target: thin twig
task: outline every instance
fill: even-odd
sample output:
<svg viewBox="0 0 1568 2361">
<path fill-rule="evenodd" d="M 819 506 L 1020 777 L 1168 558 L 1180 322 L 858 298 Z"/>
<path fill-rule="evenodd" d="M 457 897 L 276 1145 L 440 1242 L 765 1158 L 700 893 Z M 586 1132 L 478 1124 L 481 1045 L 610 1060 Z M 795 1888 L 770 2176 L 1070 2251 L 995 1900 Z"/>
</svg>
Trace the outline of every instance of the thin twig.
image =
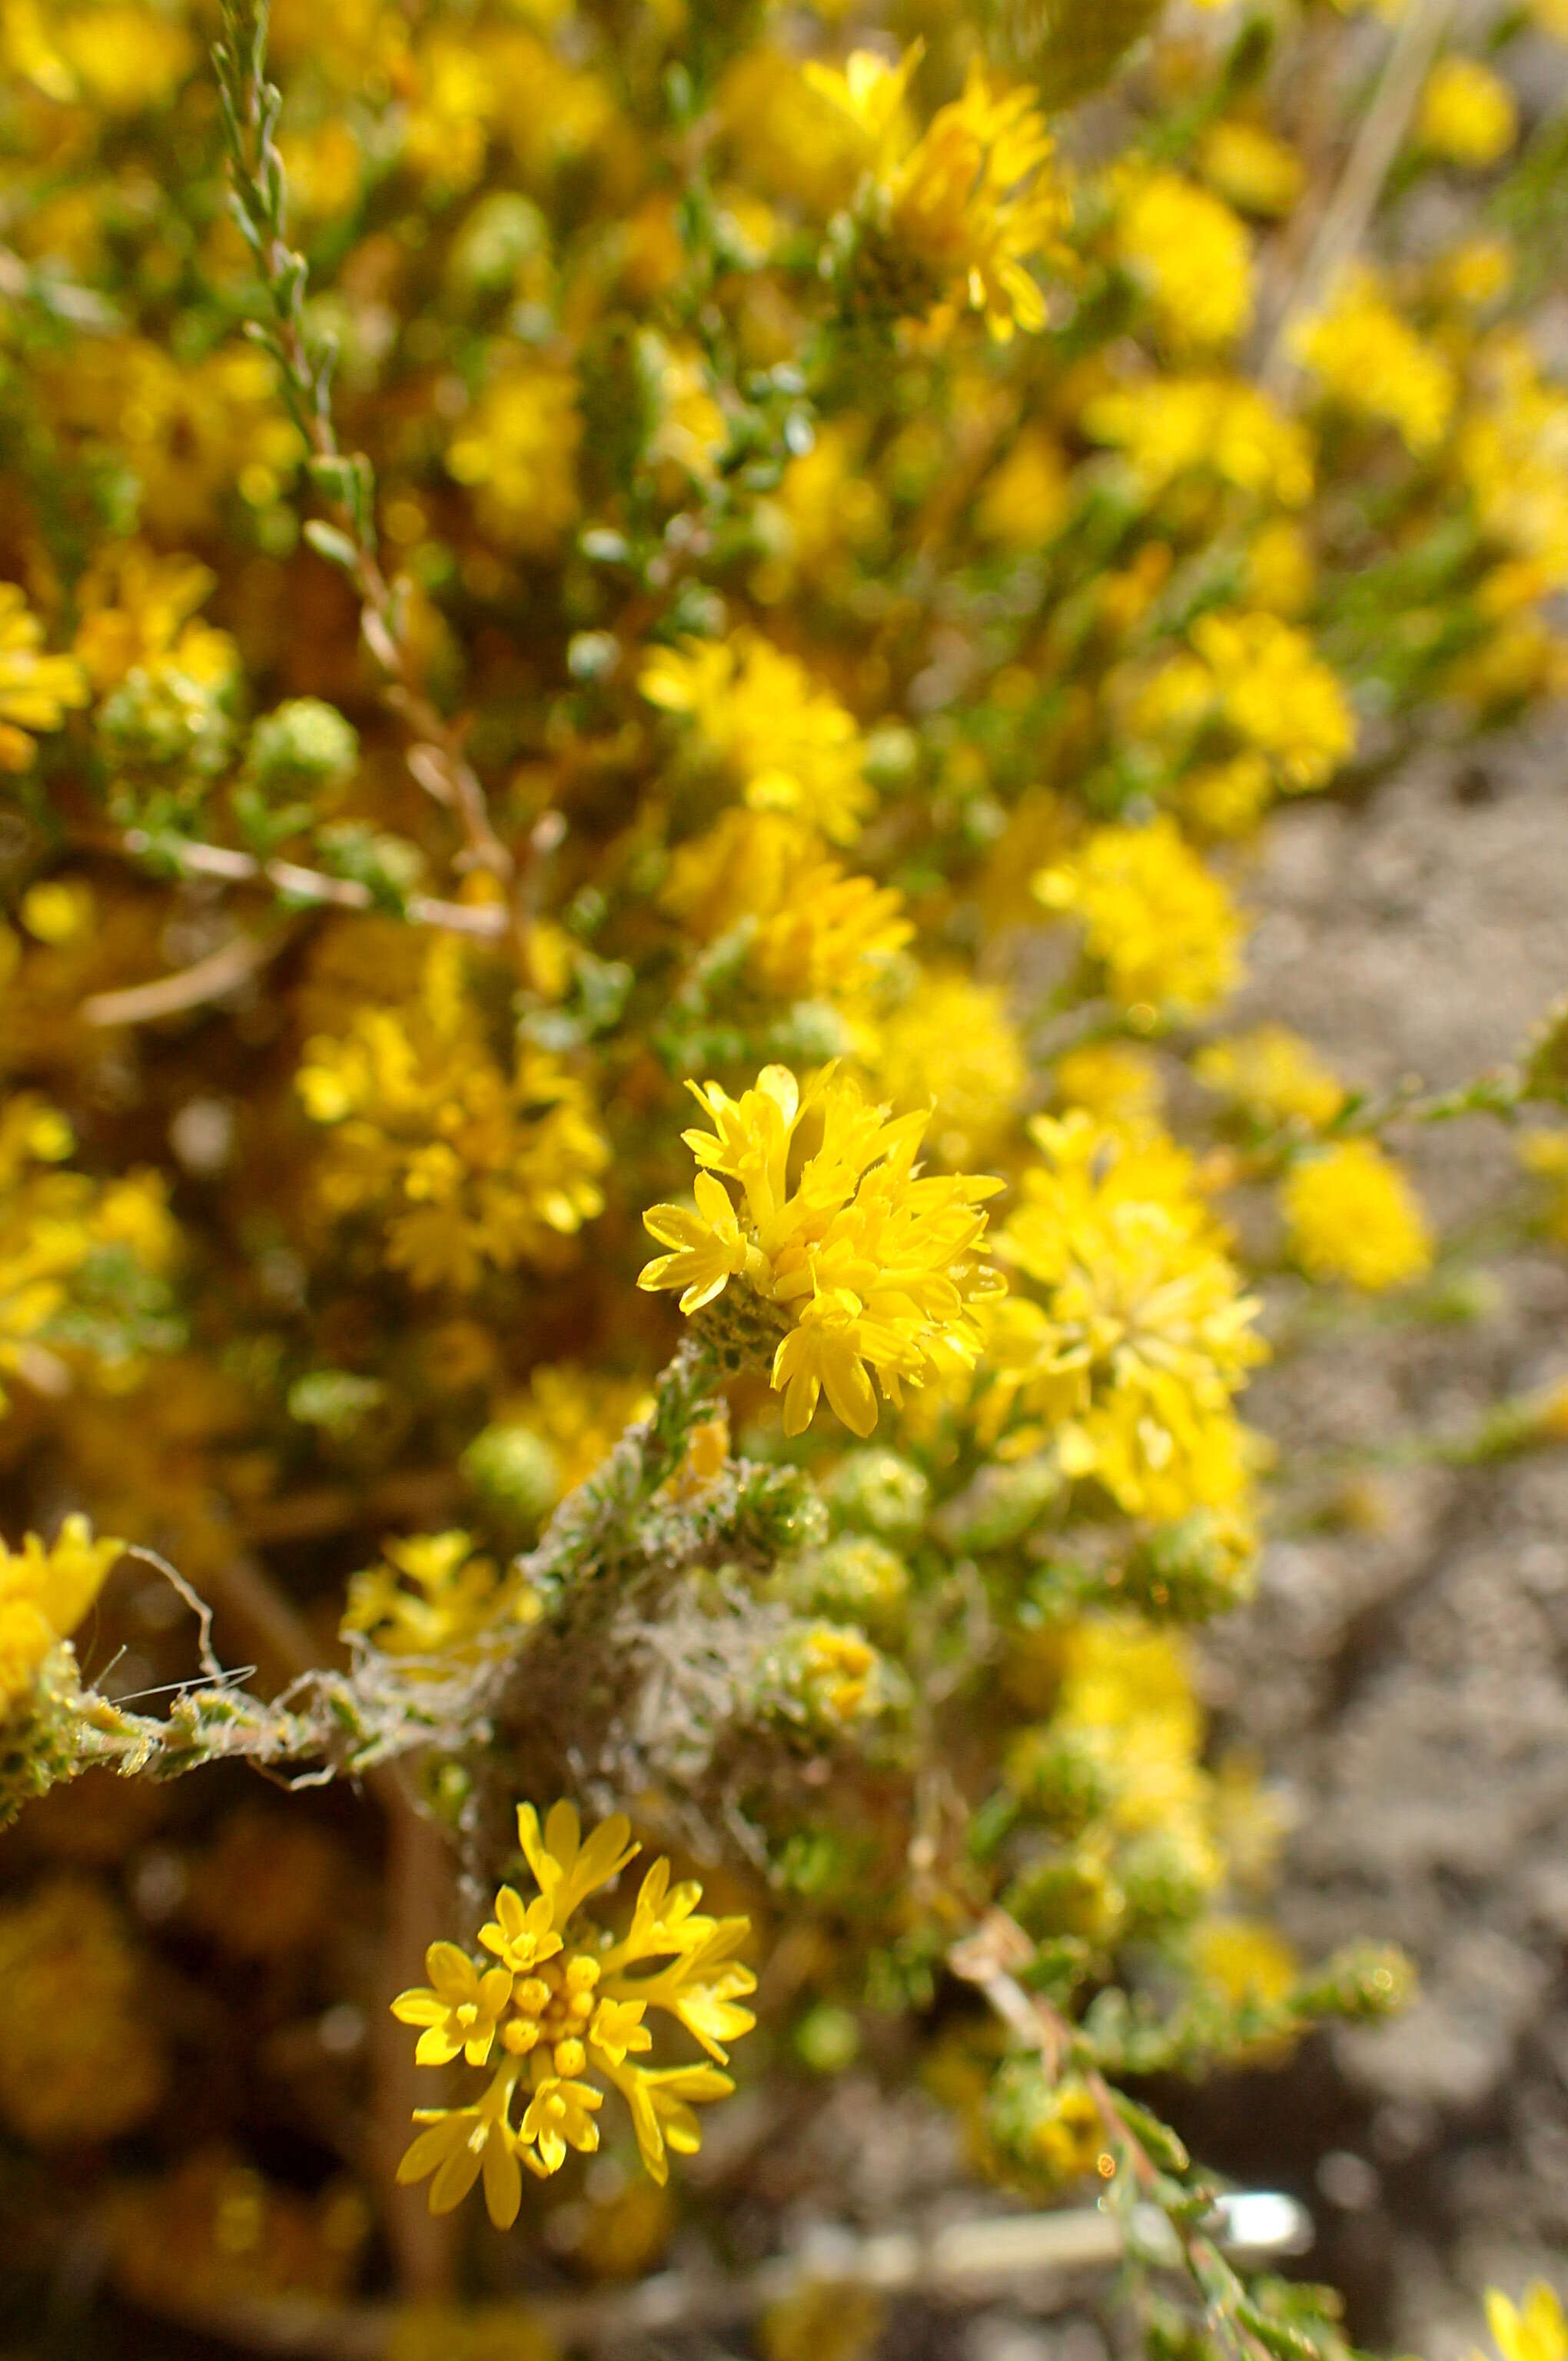
<svg viewBox="0 0 1568 2361">
<path fill-rule="evenodd" d="M 444 718 L 426 695 L 406 625 L 403 604 L 375 555 L 374 474 L 364 454 L 345 452 L 338 439 L 331 400 L 332 353 L 311 347 L 302 321 L 308 265 L 286 242 L 284 166 L 273 137 L 280 100 L 266 75 L 269 0 L 224 0 L 225 38 L 213 51 L 229 144 L 236 218 L 259 268 L 270 314 L 252 329 L 279 362 L 291 411 L 312 453 L 311 475 L 334 518 L 332 528 L 306 528 L 321 551 L 347 572 L 359 596 L 364 641 L 387 677 L 386 697 L 410 730 L 409 767 L 422 787 L 454 811 L 467 836 L 470 861 L 509 884 L 517 867 L 512 853 L 495 832 L 482 785 L 464 752 L 462 726 Z"/>
<path fill-rule="evenodd" d="M 378 906 L 372 890 L 360 880 L 335 877 L 282 859 L 263 860 L 237 849 L 192 841 L 181 842 L 170 857 L 182 873 L 245 885 L 269 886 L 291 902 L 367 912 Z M 499 903 L 458 903 L 414 894 L 399 906 L 398 914 L 412 923 L 484 938 L 499 938 L 508 929 L 509 914 Z M 155 851 L 152 841 L 142 830 L 131 829 L 106 848 L 139 860 Z"/>
<path fill-rule="evenodd" d="M 147 1023 L 197 1008 L 220 999 L 248 982 L 283 949 L 282 938 L 269 939 L 242 933 L 188 967 L 143 984 L 91 995 L 80 1005 L 82 1021 L 98 1028 Z"/>
<path fill-rule="evenodd" d="M 1264 388 L 1277 398 L 1288 392 L 1298 369 L 1291 346 L 1297 325 L 1320 309 L 1340 271 L 1365 242 L 1386 181 L 1409 127 L 1431 64 L 1454 11 L 1455 0 L 1408 0 L 1380 78 L 1344 167 L 1322 215 L 1292 295 L 1274 331 L 1259 377 Z"/>
</svg>

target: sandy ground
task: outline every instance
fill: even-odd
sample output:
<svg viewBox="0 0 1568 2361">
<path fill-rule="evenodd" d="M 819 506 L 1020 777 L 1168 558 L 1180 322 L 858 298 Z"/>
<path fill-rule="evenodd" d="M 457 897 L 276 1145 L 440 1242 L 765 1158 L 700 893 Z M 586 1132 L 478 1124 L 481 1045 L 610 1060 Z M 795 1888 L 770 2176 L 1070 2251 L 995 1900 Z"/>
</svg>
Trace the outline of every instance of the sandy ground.
<svg viewBox="0 0 1568 2361">
<path fill-rule="evenodd" d="M 1322 2228 L 1314 2269 L 1348 2286 L 1360 2334 L 1435 2361 L 1457 2361 L 1480 2337 L 1479 2288 L 1545 2273 L 1568 2293 L 1568 1450 L 1484 1469 L 1406 1468 L 1376 1475 L 1357 1527 L 1277 1538 L 1266 1554 L 1257 1605 L 1213 1637 L 1212 1702 L 1290 1786 L 1296 1817 L 1280 1905 L 1288 1932 L 1310 1953 L 1361 1933 L 1398 1938 L 1420 1963 L 1424 1997 L 1399 2025 L 1375 2033 L 1343 2030 L 1274 2079 L 1213 2100 L 1216 2133 L 1242 2160 L 1258 2109 L 1260 2151 L 1288 2155 Z M 1308 804 L 1280 815 L 1252 891 L 1263 917 L 1254 945 L 1252 1009 L 1296 1025 L 1356 1082 L 1383 1084 L 1409 1071 L 1443 1084 L 1504 1060 L 1568 982 L 1568 767 L 1562 715 L 1527 741 L 1473 757 L 1426 759 L 1359 811 Z M 1483 1257 L 1493 1279 L 1472 1319 L 1418 1329 L 1365 1322 L 1281 1360 L 1248 1398 L 1254 1417 L 1300 1454 L 1353 1450 L 1363 1439 L 1464 1428 L 1497 1396 L 1568 1376 L 1568 1253 L 1527 1245 Z M 1515 1169 L 1512 1145 L 1495 1125 L 1467 1121 L 1408 1141 L 1428 1202 L 1449 1229 L 1473 1223 Z M 1293 1305 L 1282 1290 L 1270 1315 L 1288 1328 Z"/>
</svg>

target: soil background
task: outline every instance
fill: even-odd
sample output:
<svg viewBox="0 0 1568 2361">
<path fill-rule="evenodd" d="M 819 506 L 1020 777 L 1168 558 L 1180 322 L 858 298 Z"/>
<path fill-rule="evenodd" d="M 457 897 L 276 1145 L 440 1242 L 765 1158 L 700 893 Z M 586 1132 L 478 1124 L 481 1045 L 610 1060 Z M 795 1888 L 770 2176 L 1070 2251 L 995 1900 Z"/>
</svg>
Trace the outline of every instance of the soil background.
<svg viewBox="0 0 1568 2361">
<path fill-rule="evenodd" d="M 1398 1940 L 1420 1964 L 1423 1997 L 1392 2027 L 1335 2030 L 1280 2073 L 1209 2089 L 1190 2112 L 1200 2151 L 1242 2173 L 1285 2176 L 1320 2224 L 1310 2271 L 1345 2288 L 1359 2338 L 1434 2361 L 1458 2361 L 1482 2336 L 1479 2290 L 1545 2275 L 1568 2294 L 1568 1450 L 1483 1468 L 1384 1467 L 1350 1482 L 1351 1514 L 1333 1531 L 1286 1525 L 1266 1549 L 1256 1604 L 1213 1631 L 1206 1646 L 1209 1697 L 1223 1730 L 1255 1746 L 1287 1789 L 1294 1818 L 1277 1903 L 1284 1929 L 1309 1957 L 1360 1934 Z M 1292 1024 L 1357 1084 L 1383 1086 L 1411 1071 L 1441 1086 L 1507 1060 L 1568 983 L 1568 767 L 1561 712 L 1526 739 L 1465 755 L 1425 757 L 1359 807 L 1306 803 L 1277 816 L 1253 881 L 1252 987 L 1241 1012 Z M 1545 1242 L 1497 1251 L 1476 1228 L 1518 1175 L 1516 1144 L 1498 1125 L 1475 1120 L 1396 1135 L 1446 1236 L 1453 1317 L 1416 1327 L 1364 1312 L 1288 1349 L 1248 1393 L 1252 1419 L 1326 1471 L 1365 1442 L 1467 1428 L 1499 1397 L 1568 1377 L 1568 1253 Z M 1269 1325 L 1287 1339 L 1300 1305 L 1284 1282 L 1269 1291 Z"/>
</svg>

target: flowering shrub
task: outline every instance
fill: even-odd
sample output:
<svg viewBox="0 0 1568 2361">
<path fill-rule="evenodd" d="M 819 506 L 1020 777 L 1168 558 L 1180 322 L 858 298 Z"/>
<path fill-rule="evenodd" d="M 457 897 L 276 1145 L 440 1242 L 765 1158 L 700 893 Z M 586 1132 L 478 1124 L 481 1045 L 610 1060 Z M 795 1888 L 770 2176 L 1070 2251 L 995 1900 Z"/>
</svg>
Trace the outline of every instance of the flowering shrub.
<svg viewBox="0 0 1568 2361">
<path fill-rule="evenodd" d="M 1358 792 L 1425 736 L 1475 737 L 1563 686 L 1552 601 L 1568 584 L 1568 393 L 1533 342 L 1563 145 L 1510 80 L 1511 43 L 1564 28 L 1560 0 L 1509 16 L 1489 58 L 1418 55 L 1376 9 L 1032 0 L 981 9 L 487 0 L 466 8 L 224 0 L 216 48 L 196 0 L 0 7 L 9 189 L 0 255 L 0 1806 L 65 1867 L 1 1869 L 0 2117 L 32 2151 L 119 2140 L 107 2252 L 131 2301 L 220 2334 L 290 2289 L 324 2303 L 395 2280 L 394 2352 L 518 2350 L 516 2319 L 440 2306 L 523 2284 L 539 2232 L 609 2277 L 658 2260 L 705 2108 L 747 2080 L 764 2128 L 871 2046 L 956 2113 L 975 2175 L 1040 2206 L 1091 2192 L 1119 2225 L 1151 2351 L 1343 2361 L 1332 2301 L 1226 2260 L 1204 2174 L 1142 2085 L 1281 2055 L 1316 2023 L 1398 2006 L 1410 1972 L 1378 1948 L 1300 1963 L 1266 1919 L 1278 1803 L 1208 1730 L 1190 1630 L 1250 1593 L 1277 1454 L 1245 1421 L 1248 1378 L 1302 1316 L 1442 1319 L 1454 1257 L 1399 1159 L 1423 1124 L 1530 1118 L 1510 1223 L 1565 1235 L 1565 1019 L 1463 1088 L 1368 1090 L 1266 1010 L 1238 1025 L 1255 851 L 1281 799 Z M 1561 1387 L 1425 1446 L 1455 1460 L 1562 1443 Z M 370 1796 L 266 1808 L 180 1773 L 225 1761 Z M 1561 2361 L 1561 2323 L 1540 2291 L 1493 2319 L 1507 2361 Z M 446 2218 L 475 2186 L 512 2246 L 466 2277 Z M 184 2028 L 140 2003 L 173 1960 L 212 2015 Z M 781 2354 L 828 2333 L 810 2299 L 767 2327 Z M 1405 199 L 1436 185 L 1460 235 L 1411 231 Z M 145 2225 L 168 2217 L 201 2258 L 165 2268 Z M 662 1849 L 634 1894 L 611 1891 L 644 1839 Z M 734 2142 L 702 2159 L 716 2217 Z"/>
</svg>

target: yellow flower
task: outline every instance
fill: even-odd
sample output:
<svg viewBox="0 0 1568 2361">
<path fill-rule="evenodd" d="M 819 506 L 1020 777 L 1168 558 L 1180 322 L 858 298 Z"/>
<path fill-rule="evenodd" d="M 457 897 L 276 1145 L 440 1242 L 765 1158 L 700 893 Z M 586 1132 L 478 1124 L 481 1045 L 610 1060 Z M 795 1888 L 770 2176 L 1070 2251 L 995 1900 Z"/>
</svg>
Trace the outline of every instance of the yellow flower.
<svg viewBox="0 0 1568 2361">
<path fill-rule="evenodd" d="M 1113 388 L 1091 400 L 1082 412 L 1083 430 L 1092 437 L 1124 449 L 1148 492 L 1156 493 L 1184 473 L 1204 469 L 1243 490 L 1299 509 L 1310 499 L 1314 485 L 1311 439 L 1299 423 L 1285 418 L 1264 392 L 1236 378 L 1163 375 Z"/>
<path fill-rule="evenodd" d="M 1444 439 L 1458 390 L 1450 363 L 1409 325 L 1387 300 L 1377 274 L 1364 265 L 1343 273 L 1325 310 L 1298 325 L 1291 339 L 1296 356 L 1317 376 L 1329 400 L 1351 413 L 1392 424 L 1418 457 L 1432 450 Z"/>
<path fill-rule="evenodd" d="M 932 1104 L 933 1144 L 946 1164 L 961 1166 L 974 1155 L 988 1153 L 1008 1132 L 1029 1083 L 1023 1041 L 1008 1015 L 1004 993 L 953 969 L 924 974 L 909 999 L 883 1020 L 864 1061 L 894 1104 Z"/>
<path fill-rule="evenodd" d="M 1114 1126 L 1136 1128 L 1158 1115 L 1164 1094 L 1159 1068 L 1147 1054 L 1118 1043 L 1091 1043 L 1063 1055 L 1053 1069 L 1056 1094 L 1065 1110 L 1081 1109 Z"/>
<path fill-rule="evenodd" d="M 391 2002 L 392 2014 L 402 2023 L 423 2027 L 416 2049 L 416 2064 L 441 2065 L 462 2054 L 470 2066 L 483 2065 L 489 2057 L 501 2015 L 511 1999 L 514 1980 L 508 1965 L 479 1971 L 455 1944 L 436 1941 L 426 1949 L 426 1969 L 432 1986 L 405 1991 Z"/>
<path fill-rule="evenodd" d="M 708 756 L 730 773 L 750 810 L 786 813 L 838 843 L 852 840 L 875 801 L 863 775 L 864 749 L 854 719 L 831 695 L 816 686 L 801 664 L 754 633 L 740 631 L 724 642 L 695 642 L 652 652 L 639 683 L 650 703 L 691 720 Z"/>
<path fill-rule="evenodd" d="M 361 1005 L 344 1037 L 310 1040 L 296 1083 L 307 1115 L 332 1133 L 320 1180 L 321 1196 L 331 1213 L 374 1213 L 386 1220 L 386 1258 L 420 1286 L 477 1287 L 485 1269 L 559 1262 L 565 1243 L 603 1208 L 598 1180 L 609 1155 L 586 1089 L 554 1056 L 523 1043 L 509 1073 L 493 1057 L 477 1006 L 466 987 L 462 951 L 454 939 L 443 939 L 428 953 L 421 995 L 402 1009 Z"/>
<path fill-rule="evenodd" d="M 1279 1191 L 1295 1257 L 1312 1277 L 1343 1279 L 1369 1291 L 1382 1291 L 1423 1275 L 1431 1266 L 1433 1245 L 1420 1202 L 1404 1174 L 1378 1146 L 1367 1140 L 1348 1140 L 1300 1160 L 1288 1175 Z"/>
<path fill-rule="evenodd" d="M 469 1533 L 457 1531 L 385 1541 L 381 1565 L 351 1576 L 341 1634 L 363 1636 L 383 1653 L 398 1657 L 433 1659 L 466 1649 L 488 1633 L 502 1635 L 522 1609 L 522 1602 L 488 1557 L 477 1553 Z"/>
<path fill-rule="evenodd" d="M 905 314 L 949 316 L 967 309 L 981 313 L 994 339 L 1008 341 L 1018 326 L 1037 331 L 1047 317 L 1044 296 L 1027 264 L 1057 256 L 1069 212 L 1065 187 L 1050 168 L 1054 148 L 1030 89 L 994 90 L 980 62 L 972 61 L 960 97 L 940 109 L 920 137 L 913 137 L 904 106 L 909 82 L 922 52 L 916 43 L 895 69 L 872 52 L 855 51 L 841 71 L 810 65 L 806 79 L 855 128 L 867 181 L 861 205 L 881 272 L 898 291 Z"/>
<path fill-rule="evenodd" d="M 19 914 L 23 926 L 37 940 L 58 948 L 81 939 L 93 926 L 95 906 L 93 890 L 83 879 L 52 877 L 31 885 L 22 898 Z"/>
<path fill-rule="evenodd" d="M 899 893 L 825 857 L 810 830 L 780 812 L 731 809 L 710 830 L 677 849 L 662 898 L 665 908 L 684 921 L 698 940 L 712 940 L 748 918 L 754 923 L 747 964 L 761 988 L 781 999 L 819 998 L 854 1005 L 914 935 Z"/>
<path fill-rule="evenodd" d="M 1223 197 L 1240 210 L 1273 220 L 1290 213 L 1305 185 L 1307 172 L 1296 149 L 1257 124 L 1235 117 L 1223 117 L 1208 127 L 1199 151 L 1203 170 Z"/>
<path fill-rule="evenodd" d="M 803 1096 L 792 1071 L 771 1065 L 737 1102 L 716 1082 L 689 1085 L 716 1129 L 684 1134 L 700 1166 L 697 1211 L 657 1205 L 643 1217 L 652 1235 L 676 1249 L 647 1265 L 639 1279 L 643 1289 L 686 1289 L 692 1309 L 711 1301 L 741 1272 L 757 1295 L 779 1307 L 790 1323 L 774 1354 L 771 1383 L 783 1395 L 784 1433 L 795 1435 L 809 1425 L 824 1389 L 837 1416 L 857 1434 L 870 1434 L 878 1419 L 872 1371 L 887 1400 L 898 1402 L 903 1384 L 972 1364 L 981 1344 L 971 1308 L 996 1287 L 995 1276 L 976 1259 L 987 1217 L 976 1208 L 1003 1184 L 965 1176 L 922 1176 L 914 1159 L 928 1115 L 890 1118 L 890 1108 L 867 1102 L 855 1082 L 828 1068 Z M 740 1205 L 722 1188 L 702 1186 L 716 1172 L 740 1189 Z M 820 1139 L 801 1162 L 797 1132 Z"/>
<path fill-rule="evenodd" d="M 1117 190 L 1116 252 L 1123 268 L 1146 289 L 1162 331 L 1177 346 L 1221 346 L 1232 343 L 1246 329 L 1253 312 L 1253 276 L 1250 243 L 1245 225 L 1223 200 L 1171 170 L 1132 166 L 1122 173 Z"/>
<path fill-rule="evenodd" d="M 511 367 L 492 379 L 482 391 L 473 414 L 449 445 L 445 465 L 456 481 L 473 489 L 480 519 L 504 544 L 532 555 L 548 554 L 576 517 L 576 457 L 584 433 L 576 379 L 552 364 L 529 364 Z"/>
<path fill-rule="evenodd" d="M 1514 553 L 1534 571 L 1530 589 L 1535 598 L 1568 587 L 1568 390 L 1543 378 L 1534 352 L 1521 336 L 1506 333 L 1487 341 L 1479 370 L 1481 398 L 1464 418 L 1456 440 L 1455 459 L 1487 539 Z"/>
<path fill-rule="evenodd" d="M 1226 889 L 1185 843 L 1171 818 L 1163 815 L 1146 827 L 1110 826 L 1091 831 L 1067 862 L 1038 873 L 1033 884 L 1036 897 L 1049 909 L 1076 914 L 1083 923 L 1086 950 L 1103 967 L 1112 995 L 1131 1008 L 1195 1012 L 1217 1004 L 1241 978 L 1239 950 L 1244 924 Z"/>
<path fill-rule="evenodd" d="M 11 1712 L 26 1700 L 44 1663 L 58 1644 L 67 1640 L 86 1615 L 112 1567 L 125 1553 L 126 1543 L 108 1536 L 94 1539 L 85 1517 L 76 1513 L 66 1517 L 55 1540 L 47 1546 L 37 1533 L 27 1533 L 17 1552 L 0 1540 L 0 1717 Z"/>
<path fill-rule="evenodd" d="M 1321 787 L 1354 749 L 1354 719 L 1335 673 L 1317 656 L 1309 635 L 1272 615 L 1212 613 L 1200 618 L 1191 630 L 1192 647 L 1210 669 L 1219 707 L 1227 723 L 1244 741 L 1269 758 L 1287 793 Z"/>
<path fill-rule="evenodd" d="M 1503 2361 L 1564 2361 L 1568 2354 L 1568 2329 L 1560 2298 L 1548 2283 L 1538 2279 L 1526 2288 L 1521 2305 L 1518 2308 L 1497 2290 L 1487 2290 L 1485 2296 L 1488 2326 Z"/>
<path fill-rule="evenodd" d="M 1267 1922 L 1232 1916 L 1206 1917 L 1193 1932 L 1190 1954 L 1203 1987 L 1217 1991 L 1233 2004 L 1271 2004 L 1284 2000 L 1298 1980 L 1300 1967 L 1288 1943 Z"/>
<path fill-rule="evenodd" d="M 1500 160 L 1514 144 L 1518 127 L 1518 105 L 1507 83 L 1477 60 L 1450 54 L 1432 67 L 1422 93 L 1416 125 L 1417 137 L 1429 150 L 1447 161 L 1470 170 L 1485 170 Z"/>
<path fill-rule="evenodd" d="M 0 772 L 18 773 L 29 767 L 36 756 L 35 735 L 60 729 L 68 709 L 86 704 L 89 690 L 80 664 L 74 657 L 42 653 L 43 625 L 29 610 L 23 592 L 15 583 L 0 582 Z"/>
<path fill-rule="evenodd" d="M 1194 1060 L 1192 1071 L 1200 1082 L 1238 1103 L 1256 1123 L 1272 1126 L 1298 1121 L 1316 1128 L 1332 1121 L 1344 1104 L 1344 1089 L 1307 1043 L 1286 1027 L 1271 1025 L 1207 1045 Z"/>
<path fill-rule="evenodd" d="M 95 692 L 104 694 L 138 668 L 155 675 L 179 672 L 206 686 L 225 681 L 238 668 L 238 653 L 229 635 L 192 620 L 195 609 L 208 598 L 216 579 L 208 568 L 189 557 L 161 558 L 139 544 L 119 544 L 100 552 L 83 577 L 78 593 L 82 614 L 73 648 Z"/>
<path fill-rule="evenodd" d="M 584 1839 L 576 1807 L 561 1801 L 543 1822 L 531 1805 L 518 1807 L 518 1839 L 540 1891 L 531 1903 L 505 1885 L 479 1940 L 500 1962 L 481 1973 L 455 1945 L 438 1942 L 426 1956 L 433 1987 L 400 1995 L 392 2008 L 401 2021 L 422 2026 L 415 2063 L 438 2066 L 462 2051 L 468 2065 L 482 2066 L 499 2049 L 500 2063 L 477 2105 L 415 2112 L 422 2125 L 398 2170 L 403 2183 L 432 2176 L 431 2210 L 449 2211 L 483 2174 L 487 2207 L 497 2226 L 509 2227 L 520 2209 L 522 2168 L 542 2178 L 559 2170 L 569 2150 L 595 2151 L 607 2085 L 625 2099 L 647 2170 L 661 2184 L 668 2175 L 664 2147 L 693 2154 L 700 2139 L 689 2102 L 726 2096 L 734 2084 L 714 2066 L 656 2069 L 636 2062 L 654 2043 L 644 2019 L 652 2008 L 670 2015 L 722 2064 L 725 2043 L 750 2030 L 755 2019 L 741 2003 L 756 1981 L 735 1954 L 749 1927 L 743 1916 L 718 1920 L 696 1910 L 702 1889 L 691 1881 L 671 1887 L 668 1861 L 656 1861 L 642 1880 L 627 1934 L 613 1941 L 577 1916 L 594 1892 L 612 1883 L 638 1850 L 624 1816 L 614 1815 Z"/>
<path fill-rule="evenodd" d="M 1058 442 L 1042 428 L 1025 426 L 1017 435 L 1001 464 L 989 478 L 975 508 L 975 528 L 985 539 L 1016 550 L 1036 549 L 1052 538 L 1069 512 L 1072 494 L 1069 467 Z"/>
<path fill-rule="evenodd" d="M 1264 1351 L 1251 1326 L 1258 1310 L 1217 1240 L 1184 1157 L 1159 1133 L 1122 1134 L 1079 1115 L 1030 1126 L 1044 1160 L 1023 1174 L 1019 1204 L 998 1235 L 997 1250 L 1023 1282 L 991 1317 L 978 1414 L 981 1438 L 993 1443 L 1013 1427 L 1005 1449 L 1014 1455 L 1053 1443 L 1065 1474 L 1096 1479 L 1127 1513 L 1172 1520 L 1200 1507 L 1238 1511 L 1248 1488 L 1245 1442 L 1230 1405 Z"/>
</svg>

